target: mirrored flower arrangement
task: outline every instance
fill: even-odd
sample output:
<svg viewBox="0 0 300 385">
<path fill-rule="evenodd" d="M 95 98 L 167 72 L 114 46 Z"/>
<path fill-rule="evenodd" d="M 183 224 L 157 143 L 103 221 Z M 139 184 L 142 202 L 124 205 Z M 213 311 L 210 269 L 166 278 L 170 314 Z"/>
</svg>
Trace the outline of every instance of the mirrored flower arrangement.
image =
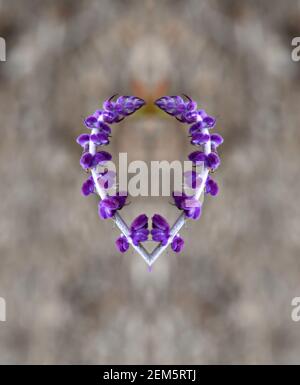
<svg viewBox="0 0 300 385">
<path fill-rule="evenodd" d="M 104 168 L 106 163 L 112 159 L 111 154 L 101 148 L 110 144 L 111 132 L 110 125 L 117 123 L 138 110 L 145 104 L 144 100 L 134 96 L 122 96 L 118 97 L 114 95 L 103 103 L 102 109 L 96 111 L 85 119 L 84 124 L 91 132 L 79 135 L 77 142 L 83 149 L 83 153 L 80 159 L 80 164 L 90 175 L 83 184 L 81 191 L 84 196 L 99 194 L 98 214 L 101 219 L 113 219 L 122 233 L 115 242 L 117 248 L 121 253 L 125 253 L 131 245 L 144 259 L 150 267 L 168 246 L 176 253 L 180 253 L 184 246 L 184 239 L 178 234 L 187 219 L 197 220 L 201 216 L 202 208 L 199 198 L 203 192 L 212 196 L 218 195 L 219 187 L 210 175 L 220 166 L 220 159 L 216 148 L 223 143 L 222 135 L 209 132 L 216 125 L 216 119 L 210 116 L 203 110 L 198 108 L 196 102 L 187 96 L 165 96 L 155 101 L 156 106 L 182 123 L 190 124 L 189 133 L 192 145 L 196 146 L 197 150 L 189 154 L 188 158 L 195 166 L 202 165 L 202 172 L 197 172 L 196 170 L 185 172 L 185 184 L 193 190 L 193 195 L 188 195 L 183 192 L 173 192 L 172 196 L 175 205 L 180 211 L 179 217 L 171 227 L 165 218 L 158 214 L 154 214 L 151 219 L 151 230 L 149 230 L 149 219 L 146 214 L 141 214 L 128 226 L 121 216 L 119 211 L 125 206 L 128 197 L 127 192 L 117 192 L 113 195 L 108 195 L 107 190 L 115 184 L 115 173 Z M 142 244 L 150 239 L 158 244 L 152 252 L 148 252 Z"/>
</svg>

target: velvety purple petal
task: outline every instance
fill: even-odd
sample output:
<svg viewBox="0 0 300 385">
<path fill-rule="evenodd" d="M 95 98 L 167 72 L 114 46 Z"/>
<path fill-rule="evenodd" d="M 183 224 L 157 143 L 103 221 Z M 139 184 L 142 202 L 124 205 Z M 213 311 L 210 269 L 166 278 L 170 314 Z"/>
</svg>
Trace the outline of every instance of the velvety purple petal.
<svg viewBox="0 0 300 385">
<path fill-rule="evenodd" d="M 219 188 L 217 183 L 210 177 L 208 177 L 206 183 L 205 188 L 205 192 L 210 195 L 215 196 L 218 194 Z"/>
<path fill-rule="evenodd" d="M 106 100 L 103 103 L 103 108 L 107 111 L 113 111 L 115 107 L 115 104 L 112 100 L 111 102 L 111 98 Z"/>
<path fill-rule="evenodd" d="M 200 132 L 203 127 L 203 123 L 200 121 L 194 124 L 190 127 L 189 132 L 190 135 L 195 135 L 193 134 Z"/>
<path fill-rule="evenodd" d="M 174 252 L 179 253 L 183 249 L 184 245 L 184 240 L 178 235 L 176 235 L 173 239 L 171 243 L 171 247 Z"/>
<path fill-rule="evenodd" d="M 164 245 L 167 243 L 169 236 L 169 232 L 167 232 L 157 228 L 151 230 L 152 240 L 156 242 L 161 242 L 163 246 Z"/>
<path fill-rule="evenodd" d="M 189 160 L 196 164 L 203 162 L 206 160 L 206 156 L 204 152 L 200 151 L 195 151 L 188 155 Z"/>
<path fill-rule="evenodd" d="M 219 156 L 216 153 L 212 152 L 206 156 L 206 161 L 207 167 L 208 167 L 214 170 L 218 168 L 220 164 L 220 160 Z"/>
<path fill-rule="evenodd" d="M 198 113 L 195 111 L 189 111 L 184 114 L 184 119 L 186 123 L 192 123 L 197 121 Z"/>
<path fill-rule="evenodd" d="M 94 159 L 93 155 L 88 152 L 84 154 L 83 154 L 80 159 L 80 165 L 81 165 L 83 169 L 87 169 L 91 167 Z"/>
<path fill-rule="evenodd" d="M 214 127 L 216 123 L 216 119 L 210 116 L 207 116 L 203 118 L 203 122 L 207 128 L 212 128 Z"/>
<path fill-rule="evenodd" d="M 108 208 L 104 206 L 99 204 L 98 209 L 98 213 L 101 218 L 104 219 L 112 218 L 114 215 L 116 211 L 117 210 L 111 210 Z"/>
<path fill-rule="evenodd" d="M 115 120 L 118 115 L 117 113 L 109 111 L 104 111 L 103 114 L 103 118 L 104 122 L 109 123 L 114 123 Z"/>
<path fill-rule="evenodd" d="M 122 253 L 126 252 L 127 251 L 129 247 L 129 243 L 127 239 L 124 235 L 122 235 L 117 239 L 115 243 L 118 250 Z"/>
<path fill-rule="evenodd" d="M 103 122 L 99 122 L 99 127 L 98 127 L 101 131 L 103 133 L 107 135 L 110 135 L 111 133 L 111 129 L 107 124 Z"/>
<path fill-rule="evenodd" d="M 106 162 L 111 160 L 112 158 L 111 154 L 105 151 L 98 151 L 94 156 L 92 162 L 92 166 L 97 166 L 99 164 L 105 164 Z"/>
<path fill-rule="evenodd" d="M 134 245 L 138 245 L 140 242 L 144 242 L 148 240 L 149 232 L 149 230 L 143 228 L 136 231 L 131 232 L 131 237 Z"/>
<path fill-rule="evenodd" d="M 97 128 L 98 126 L 98 119 L 94 116 L 92 115 L 88 117 L 84 120 L 84 122 L 86 126 L 87 127 L 91 129 L 93 128 Z"/>
<path fill-rule="evenodd" d="M 199 132 L 192 135 L 191 144 L 196 145 L 200 145 L 204 144 L 208 142 L 210 138 L 210 135 L 208 134 L 203 133 Z"/>
<path fill-rule="evenodd" d="M 186 216 L 191 219 L 195 220 L 199 218 L 201 214 L 201 206 L 199 201 L 198 203 L 200 204 L 194 207 L 191 207 L 184 210 Z"/>
<path fill-rule="evenodd" d="M 130 227 L 131 231 L 136 231 L 143 228 L 147 228 L 148 226 L 148 217 L 144 214 L 142 214 L 135 218 Z"/>
<path fill-rule="evenodd" d="M 107 145 L 109 142 L 108 135 L 107 135 L 104 133 L 98 133 L 96 134 L 92 134 L 91 136 L 91 140 L 94 144 L 99 145 Z"/>
<path fill-rule="evenodd" d="M 128 197 L 128 194 L 125 192 L 118 192 L 114 197 L 118 202 L 119 204 L 119 208 L 117 209 L 120 209 L 125 205 L 127 197 Z"/>
<path fill-rule="evenodd" d="M 195 101 L 191 100 L 187 103 L 186 107 L 187 111 L 193 111 L 197 109 L 197 103 Z"/>
<path fill-rule="evenodd" d="M 93 193 L 95 188 L 95 185 L 92 177 L 90 177 L 83 183 L 81 191 L 84 196 L 87 196 Z"/>
<path fill-rule="evenodd" d="M 89 143 L 90 137 L 90 135 L 88 134 L 82 134 L 78 136 L 76 140 L 79 145 L 83 147 L 85 147 L 85 145 Z"/>
<path fill-rule="evenodd" d="M 220 145 L 222 144 L 224 140 L 222 136 L 220 134 L 214 133 L 215 134 L 211 134 L 210 137 L 211 141 L 215 143 L 216 145 Z"/>
<path fill-rule="evenodd" d="M 114 197 L 108 197 L 100 201 L 99 205 L 102 207 L 104 207 L 111 210 L 117 210 L 119 207 L 119 200 Z"/>
<path fill-rule="evenodd" d="M 154 214 L 152 218 L 152 227 L 155 228 L 160 229 L 164 231 L 169 231 L 170 228 L 168 223 L 165 218 L 158 214 Z"/>
</svg>

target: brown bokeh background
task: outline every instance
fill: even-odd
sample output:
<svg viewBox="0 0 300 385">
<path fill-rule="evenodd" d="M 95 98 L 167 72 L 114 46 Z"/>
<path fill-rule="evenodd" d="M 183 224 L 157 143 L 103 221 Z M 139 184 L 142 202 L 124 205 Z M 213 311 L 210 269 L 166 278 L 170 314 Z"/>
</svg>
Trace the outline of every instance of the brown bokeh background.
<svg viewBox="0 0 300 385">
<path fill-rule="evenodd" d="M 0 34 L 7 42 L 7 61 L 0 63 L 0 197 L 0 295 L 7 301 L 7 322 L 0 322 L 0 363 L 99 363 L 103 364 L 182 363 L 300 363 L 300 325 L 291 320 L 291 299 L 300 295 L 300 209 L 299 205 L 300 117 L 299 108 L 300 86 L 300 64 L 291 60 L 291 38 L 300 35 L 300 2 L 295 0 L 213 1 L 131 1 L 127 0 L 73 1 L 1 0 L 0 5 Z M 155 263 L 153 272 L 149 273 L 143 260 L 131 251 L 124 255 L 117 253 L 113 243 L 119 233 L 110 221 L 101 221 L 97 215 L 97 200 L 93 197 L 84 199 L 79 192 L 85 176 L 79 165 L 80 149 L 75 142 L 76 135 L 85 131 L 81 120 L 96 109 L 102 100 L 116 92 L 120 94 L 136 94 L 150 101 L 160 95 L 187 93 L 212 115 L 218 118 L 217 130 L 226 138 L 221 151 L 222 165 L 215 176 L 222 191 L 216 199 L 207 198 L 201 220 L 187 225 L 182 234 L 187 241 L 183 254 L 166 253 Z M 186 128 L 167 116 L 161 115 L 149 104 L 141 113 L 114 127 L 114 136 L 109 148 L 115 158 L 120 151 L 128 151 L 130 160 L 185 159 L 190 149 L 186 136 Z M 173 220 L 178 213 L 165 199 L 138 198 L 122 211 L 128 222 L 143 211 L 150 215 L 158 211 Z"/>
</svg>

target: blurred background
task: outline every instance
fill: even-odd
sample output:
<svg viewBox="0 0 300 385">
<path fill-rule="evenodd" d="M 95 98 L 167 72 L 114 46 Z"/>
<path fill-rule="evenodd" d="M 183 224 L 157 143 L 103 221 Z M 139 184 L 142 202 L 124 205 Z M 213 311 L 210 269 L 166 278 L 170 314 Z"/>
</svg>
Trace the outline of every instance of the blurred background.
<svg viewBox="0 0 300 385">
<path fill-rule="evenodd" d="M 0 296 L 6 299 L 8 321 L 0 323 L 0 363 L 35 364 L 118 364 L 299 363 L 300 349 L 300 324 L 291 320 L 291 299 L 300 295 L 300 208 L 298 200 L 300 188 L 299 170 L 300 150 L 300 62 L 291 61 L 291 39 L 300 35 L 300 0 L 209 1 L 191 0 L 136 1 L 128 0 L 74 1 L 0 0 L 0 36 L 7 40 L 7 62 L 0 62 L 0 197 Z M 116 250 L 113 242 L 119 234 L 111 221 L 101 221 L 97 216 L 97 197 L 82 198 L 80 189 L 85 177 L 79 164 L 81 151 L 74 138 L 85 130 L 81 120 L 97 109 L 102 101 L 114 93 L 136 95 L 146 99 L 150 105 L 113 128 L 113 139 L 109 149 L 116 159 L 119 152 L 128 152 L 129 160 L 185 159 L 191 148 L 186 137 L 186 128 L 151 106 L 152 99 L 167 94 L 188 94 L 218 120 L 216 131 L 224 136 L 225 142 L 220 151 L 222 163 L 216 175 L 221 194 L 214 199 L 207 196 L 201 220 L 188 223 L 182 233 L 187 243 L 182 254 L 165 253 L 155 264 L 151 274 L 142 259 L 132 250 L 121 256 Z M 132 203 L 122 211 L 128 222 L 143 211 L 151 215 L 157 211 L 174 221 L 178 213 L 164 198 L 131 198 Z"/>
</svg>

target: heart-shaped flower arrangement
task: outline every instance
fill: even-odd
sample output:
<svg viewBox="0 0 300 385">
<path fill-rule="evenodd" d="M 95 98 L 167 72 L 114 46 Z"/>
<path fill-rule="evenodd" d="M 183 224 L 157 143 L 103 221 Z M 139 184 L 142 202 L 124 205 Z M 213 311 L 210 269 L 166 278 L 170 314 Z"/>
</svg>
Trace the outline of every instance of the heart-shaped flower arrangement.
<svg viewBox="0 0 300 385">
<path fill-rule="evenodd" d="M 114 185 L 115 173 L 105 168 L 105 164 L 113 158 L 107 151 L 98 151 L 99 147 L 108 145 L 111 135 L 110 124 L 119 122 L 142 107 L 145 103 L 142 99 L 132 96 L 121 96 L 114 100 L 114 96 L 104 102 L 102 108 L 84 120 L 86 127 L 91 130 L 91 134 L 81 134 L 77 139 L 77 143 L 83 147 L 83 153 L 80 160 L 81 167 L 92 175 L 82 184 L 82 194 L 86 196 L 96 193 L 100 198 L 98 209 L 100 218 L 105 219 L 112 218 L 121 231 L 121 235 L 116 241 L 116 245 L 119 251 L 123 253 L 127 251 L 130 245 L 140 254 L 150 267 L 169 245 L 175 253 L 179 253 L 184 245 L 184 240 L 180 237 L 179 232 L 187 219 L 197 220 L 200 216 L 202 207 L 200 200 L 202 192 L 215 196 L 218 192 L 218 184 L 211 178 L 210 173 L 215 171 L 220 164 L 220 159 L 217 153 L 217 147 L 223 143 L 223 139 L 218 133 L 210 134 L 210 130 L 215 126 L 216 120 L 204 111 L 197 109 L 197 104 L 185 94 L 186 100 L 179 96 L 165 96 L 159 99 L 154 103 L 161 109 L 183 123 L 190 124 L 189 132 L 191 144 L 200 148 L 189 155 L 189 159 L 195 167 L 202 166 L 202 171 L 198 172 L 194 169 L 185 173 L 185 184 L 192 189 L 193 193 L 189 195 L 184 192 L 173 192 L 174 203 L 181 213 L 171 228 L 165 218 L 158 214 L 153 214 L 151 231 L 149 231 L 149 218 L 144 214 L 140 215 L 128 226 L 119 213 L 126 203 L 127 193 L 118 191 L 113 195 L 108 195 L 108 189 Z M 148 240 L 150 236 L 158 244 L 151 253 L 146 250 L 142 243 Z"/>
</svg>

